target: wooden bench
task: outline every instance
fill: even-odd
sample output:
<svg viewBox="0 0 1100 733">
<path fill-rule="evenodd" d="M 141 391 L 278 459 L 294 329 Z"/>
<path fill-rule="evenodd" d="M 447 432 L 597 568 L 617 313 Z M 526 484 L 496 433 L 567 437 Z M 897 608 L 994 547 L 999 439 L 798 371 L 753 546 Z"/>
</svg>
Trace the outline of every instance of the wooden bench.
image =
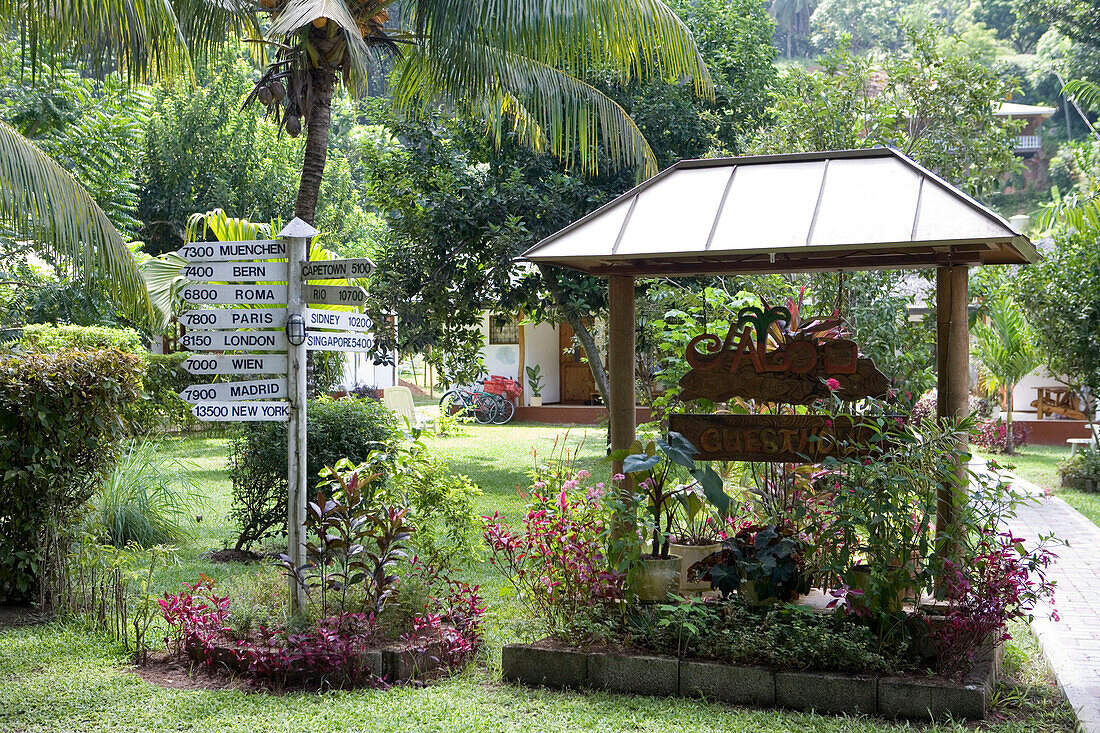
<svg viewBox="0 0 1100 733">
<path fill-rule="evenodd" d="M 1037 412 L 1037 420 L 1043 420 L 1045 415 L 1056 414 L 1070 419 L 1085 420 L 1085 414 L 1081 411 L 1077 395 L 1067 387 L 1061 386 L 1046 386 L 1035 388 L 1038 394 L 1037 399 L 1031 402 L 1031 406 L 1035 407 Z"/>
</svg>

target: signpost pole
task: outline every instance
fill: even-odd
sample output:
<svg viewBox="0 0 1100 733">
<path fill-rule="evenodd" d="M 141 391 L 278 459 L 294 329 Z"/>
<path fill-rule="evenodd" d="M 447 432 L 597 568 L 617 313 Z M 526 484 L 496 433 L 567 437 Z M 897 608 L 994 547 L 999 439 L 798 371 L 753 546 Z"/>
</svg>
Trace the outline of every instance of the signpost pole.
<svg viewBox="0 0 1100 733">
<path fill-rule="evenodd" d="M 287 346 L 288 364 L 287 388 L 290 405 L 290 418 L 288 428 L 288 555 L 297 568 L 305 564 L 305 515 L 307 495 L 307 428 L 306 345 L 304 340 L 298 346 L 291 343 Z M 287 310 L 288 323 L 295 315 L 304 318 L 305 308 L 303 293 L 302 264 L 308 260 L 308 242 L 319 232 L 303 220 L 295 218 L 277 235 L 288 239 L 288 271 Z M 291 614 L 297 613 L 305 607 L 305 591 L 295 579 L 290 579 Z"/>
</svg>

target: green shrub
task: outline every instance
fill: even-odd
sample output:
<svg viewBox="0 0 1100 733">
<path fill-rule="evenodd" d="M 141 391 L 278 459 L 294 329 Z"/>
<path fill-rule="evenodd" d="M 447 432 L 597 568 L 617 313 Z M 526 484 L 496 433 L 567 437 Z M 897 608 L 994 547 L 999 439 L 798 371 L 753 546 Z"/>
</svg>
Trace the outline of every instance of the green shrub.
<svg viewBox="0 0 1100 733">
<path fill-rule="evenodd" d="M 202 497 L 192 487 L 187 466 L 179 460 L 160 454 L 156 444 L 150 441 L 139 442 L 131 440 L 108 477 L 100 485 L 92 500 L 91 531 L 117 548 L 133 543 L 145 547 L 177 541 L 188 534 L 185 524 L 190 522 L 196 508 L 201 505 Z"/>
<path fill-rule="evenodd" d="M 0 601 L 33 600 L 36 588 L 38 603 L 48 602 L 49 577 L 65 554 L 66 532 L 113 462 L 124 427 L 122 410 L 137 398 L 141 372 L 140 357 L 115 350 L 61 349 L 54 353 L 30 352 L 0 357 Z"/>
<path fill-rule="evenodd" d="M 135 408 L 132 429 L 134 433 L 148 433 L 163 429 L 178 430 L 189 428 L 199 423 L 190 412 L 191 406 L 178 396 L 187 386 L 209 382 L 209 376 L 193 375 L 183 368 L 182 363 L 192 354 L 186 351 L 163 355 L 149 354 L 146 361 L 143 383 L 144 398 Z"/>
<path fill-rule="evenodd" d="M 92 349 L 116 349 L 128 353 L 137 354 L 143 357 L 147 355 L 141 336 L 136 330 L 94 326 L 56 325 L 47 323 L 26 325 L 22 328 L 23 333 L 20 342 L 29 349 L 37 351 L 52 352 L 67 348 Z"/>
<path fill-rule="evenodd" d="M 271 422 L 267 423 L 247 423 L 231 447 L 230 472 L 233 483 L 233 517 L 240 530 L 236 547 L 240 549 L 263 539 L 286 531 L 287 477 L 287 424 Z M 346 458 L 356 463 L 364 461 L 372 451 L 389 445 L 398 435 L 397 421 L 393 413 L 376 401 L 353 399 L 332 400 L 323 398 L 307 404 L 308 477 L 318 477 L 325 466 L 334 466 L 339 459 Z"/>
<path fill-rule="evenodd" d="M 451 473 L 445 460 L 431 454 L 418 442 L 413 459 L 406 470 L 396 474 L 394 480 L 395 488 L 406 497 L 413 510 L 411 521 L 417 529 L 412 539 L 417 551 L 430 565 L 455 564 L 480 559 L 482 523 L 475 507 L 476 498 L 483 492 L 466 475 Z"/>
</svg>

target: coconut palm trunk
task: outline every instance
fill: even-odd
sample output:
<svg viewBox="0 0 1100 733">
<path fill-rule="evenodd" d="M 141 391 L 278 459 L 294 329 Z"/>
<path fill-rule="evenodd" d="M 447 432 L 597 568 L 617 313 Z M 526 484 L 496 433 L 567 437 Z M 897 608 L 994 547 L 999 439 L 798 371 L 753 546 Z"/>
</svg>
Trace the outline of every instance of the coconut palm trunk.
<svg viewBox="0 0 1100 733">
<path fill-rule="evenodd" d="M 336 81 L 334 72 L 329 69 L 313 69 L 310 74 L 314 93 L 313 105 L 308 116 L 305 145 L 300 183 L 295 206 L 295 215 L 310 224 L 314 225 L 319 199 L 319 194 L 327 158 L 327 154 L 331 125 L 331 107 Z"/>
</svg>

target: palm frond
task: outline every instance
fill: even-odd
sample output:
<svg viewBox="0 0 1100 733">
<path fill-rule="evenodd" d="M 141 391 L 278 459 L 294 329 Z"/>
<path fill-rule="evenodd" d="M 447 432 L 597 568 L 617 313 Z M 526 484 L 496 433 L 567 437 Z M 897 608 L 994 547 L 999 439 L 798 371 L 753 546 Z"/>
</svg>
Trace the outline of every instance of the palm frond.
<svg viewBox="0 0 1100 733">
<path fill-rule="evenodd" d="M 257 11 L 257 4 L 251 0 L 171 0 L 179 26 L 193 58 L 200 59 L 206 58 L 224 45 L 228 38 L 251 38 L 258 39 L 262 37 L 262 26 Z M 264 44 L 252 44 L 255 60 L 259 64 L 264 63 Z"/>
<path fill-rule="evenodd" d="M 482 77 L 476 45 L 488 46 L 579 74 L 595 68 L 610 68 L 626 79 L 656 75 L 669 80 L 691 80 L 698 95 L 713 98 L 713 84 L 691 33 L 681 19 L 660 0 L 561 0 L 549 5 L 529 0 L 416 0 L 413 10 L 413 24 L 423 46 L 453 66 L 449 75 L 453 92 L 476 87 Z M 475 63 L 470 63 L 466 53 L 473 51 Z"/>
<path fill-rule="evenodd" d="M 1006 294 L 1001 293 L 994 297 L 988 310 L 988 322 L 977 322 L 972 332 L 973 351 L 981 366 L 984 379 L 990 389 L 1010 389 L 1042 362 L 1035 344 L 1034 336 L 1019 305 Z"/>
<path fill-rule="evenodd" d="M 1066 83 L 1062 89 L 1062 93 L 1067 96 L 1073 98 L 1078 102 L 1086 107 L 1093 108 L 1100 106 L 1100 84 L 1095 83 L 1084 79 L 1074 79 Z"/>
<path fill-rule="evenodd" d="M 171 76 L 191 68 L 186 43 L 170 0 L 0 0 L 0 21 L 18 27 L 32 74 L 37 67 L 39 54 L 50 49 L 74 52 L 95 74 L 118 70 L 135 82 Z"/>
<path fill-rule="evenodd" d="M 355 89 L 361 87 L 368 75 L 371 57 L 368 47 L 361 34 L 354 16 L 347 4 L 346 0 L 290 0 L 281 10 L 268 30 L 267 34 L 270 39 L 279 40 L 297 33 L 308 28 L 315 20 L 326 19 L 345 31 L 351 86 Z"/>
<path fill-rule="evenodd" d="M 591 85 L 553 66 L 534 59 L 487 46 L 472 44 L 465 57 L 469 61 L 476 59 L 482 70 L 479 83 L 456 96 L 448 64 L 440 65 L 444 60 L 430 50 L 405 54 L 391 79 L 391 92 L 399 106 L 412 110 L 425 99 L 444 99 L 469 114 L 483 116 L 491 130 L 498 131 L 503 117 L 510 114 L 522 140 L 538 150 L 544 147 L 568 164 L 578 164 L 584 172 L 598 173 L 600 145 L 615 167 L 637 167 L 641 178 L 648 178 L 657 172 L 656 159 L 641 131 L 620 105 Z"/>
<path fill-rule="evenodd" d="M 153 311 L 149 296 L 133 255 L 110 220 L 88 192 L 54 160 L 8 125 L 0 121 L 0 220 L 9 223 L 19 236 L 32 240 L 46 251 L 70 264 L 74 275 L 78 274 L 110 295 L 117 305 L 136 321 L 144 323 L 152 319 Z"/>
<path fill-rule="evenodd" d="M 257 223 L 241 218 L 230 217 L 223 209 L 218 208 L 207 212 L 193 214 L 188 218 L 185 234 L 185 242 L 204 241 L 208 234 L 212 234 L 218 241 L 240 241 L 260 239 L 270 236 L 271 224 Z"/>
</svg>

